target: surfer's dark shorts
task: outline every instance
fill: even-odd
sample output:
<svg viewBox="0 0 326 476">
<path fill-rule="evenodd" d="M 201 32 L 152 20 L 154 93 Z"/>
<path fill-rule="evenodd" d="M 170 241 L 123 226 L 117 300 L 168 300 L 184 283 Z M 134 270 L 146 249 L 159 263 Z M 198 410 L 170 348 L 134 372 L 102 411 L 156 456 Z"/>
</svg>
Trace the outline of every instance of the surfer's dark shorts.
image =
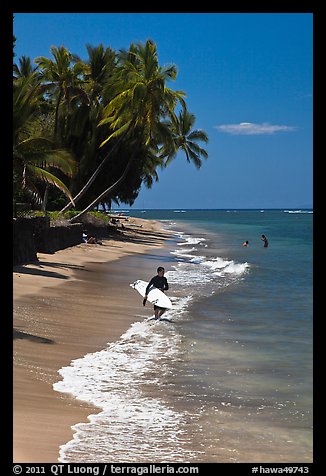
<svg viewBox="0 0 326 476">
<path fill-rule="evenodd" d="M 154 305 L 154 310 L 166 310 L 166 308 L 164 308 Z"/>
</svg>

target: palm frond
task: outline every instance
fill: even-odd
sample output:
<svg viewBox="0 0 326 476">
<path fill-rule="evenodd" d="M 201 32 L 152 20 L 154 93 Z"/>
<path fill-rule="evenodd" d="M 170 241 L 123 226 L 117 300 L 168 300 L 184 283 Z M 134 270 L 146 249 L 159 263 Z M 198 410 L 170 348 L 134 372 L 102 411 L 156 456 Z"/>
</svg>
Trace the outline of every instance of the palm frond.
<svg viewBox="0 0 326 476">
<path fill-rule="evenodd" d="M 194 130 L 196 131 L 192 131 L 188 136 L 188 139 L 192 141 L 195 140 L 203 141 L 203 142 L 207 143 L 209 140 L 208 136 L 206 132 L 202 130 Z"/>
<path fill-rule="evenodd" d="M 48 171 L 39 167 L 35 166 L 31 164 L 27 164 L 26 168 L 29 172 L 32 175 L 37 179 L 42 181 L 48 184 L 56 187 L 64 193 L 69 199 L 72 203 L 74 206 L 74 202 L 70 192 L 66 185 L 58 178 L 52 174 Z"/>
<path fill-rule="evenodd" d="M 99 147 L 103 147 L 107 142 L 113 138 L 120 136 L 122 134 L 127 131 L 132 121 L 131 119 L 130 121 L 126 123 L 118 129 L 117 129 L 111 134 L 101 143 Z"/>
</svg>

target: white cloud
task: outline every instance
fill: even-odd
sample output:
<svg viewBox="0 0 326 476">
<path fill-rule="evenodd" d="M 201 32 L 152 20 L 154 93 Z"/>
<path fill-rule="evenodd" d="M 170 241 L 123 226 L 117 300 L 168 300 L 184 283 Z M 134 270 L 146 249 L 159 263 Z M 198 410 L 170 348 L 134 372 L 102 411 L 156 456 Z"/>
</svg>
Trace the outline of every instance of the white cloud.
<svg viewBox="0 0 326 476">
<path fill-rule="evenodd" d="M 275 125 L 267 123 L 258 124 L 246 122 L 244 122 L 237 124 L 227 124 L 216 126 L 214 126 L 218 131 L 234 135 L 271 135 L 275 133 L 282 132 L 290 132 L 296 130 L 296 128 L 291 126 L 279 125 Z"/>
</svg>

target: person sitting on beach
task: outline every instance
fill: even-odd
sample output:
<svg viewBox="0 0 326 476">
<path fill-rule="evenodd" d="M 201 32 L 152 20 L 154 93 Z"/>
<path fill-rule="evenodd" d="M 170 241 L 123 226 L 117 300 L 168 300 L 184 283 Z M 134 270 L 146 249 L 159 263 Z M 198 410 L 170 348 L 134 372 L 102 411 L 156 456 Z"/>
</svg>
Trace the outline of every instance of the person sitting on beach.
<svg viewBox="0 0 326 476">
<path fill-rule="evenodd" d="M 164 276 L 165 269 L 162 267 L 158 267 L 157 270 L 157 275 L 152 278 L 147 286 L 145 293 L 145 296 L 143 302 L 143 306 L 145 306 L 150 288 L 152 286 L 154 286 L 163 292 L 169 289 L 169 286 L 167 280 Z M 154 309 L 155 319 L 159 319 L 163 314 L 166 310 L 167 309 L 154 305 Z"/>
<path fill-rule="evenodd" d="M 88 237 L 87 238 L 86 243 L 91 244 L 98 244 L 102 245 L 102 242 L 97 240 L 95 236 L 90 234 L 86 236 Z"/>
<path fill-rule="evenodd" d="M 263 233 L 261 236 L 261 240 L 262 240 L 264 244 L 263 243 L 263 247 L 268 247 L 269 243 L 267 238 Z"/>
<path fill-rule="evenodd" d="M 241 245 L 245 247 L 249 246 L 249 241 L 247 240 Z"/>
</svg>

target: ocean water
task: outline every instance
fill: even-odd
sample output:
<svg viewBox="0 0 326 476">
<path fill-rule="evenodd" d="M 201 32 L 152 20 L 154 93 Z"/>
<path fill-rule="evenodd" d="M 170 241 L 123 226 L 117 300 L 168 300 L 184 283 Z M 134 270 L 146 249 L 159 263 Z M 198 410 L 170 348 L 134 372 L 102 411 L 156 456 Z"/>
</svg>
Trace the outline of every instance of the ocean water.
<svg viewBox="0 0 326 476">
<path fill-rule="evenodd" d="M 119 339 L 102 350 L 73 361 L 70 366 L 60 369 L 60 380 L 53 385 L 55 390 L 69 393 L 98 407 L 98 413 L 89 416 L 89 422 L 75 424 L 74 438 L 60 447 L 61 462 L 126 462 L 130 463 L 155 462 L 276 462 L 312 462 L 312 250 L 313 215 L 311 210 L 152 210 L 128 212 L 133 215 L 162 221 L 162 228 L 173 231 L 173 238 L 167 243 L 163 262 L 170 287 L 168 294 L 174 305 L 159 322 L 148 319 L 148 311 L 136 316 L 133 324 Z M 262 247 L 261 233 L 269 238 L 269 248 Z M 250 242 L 248 248 L 241 245 L 246 239 Z"/>
</svg>

